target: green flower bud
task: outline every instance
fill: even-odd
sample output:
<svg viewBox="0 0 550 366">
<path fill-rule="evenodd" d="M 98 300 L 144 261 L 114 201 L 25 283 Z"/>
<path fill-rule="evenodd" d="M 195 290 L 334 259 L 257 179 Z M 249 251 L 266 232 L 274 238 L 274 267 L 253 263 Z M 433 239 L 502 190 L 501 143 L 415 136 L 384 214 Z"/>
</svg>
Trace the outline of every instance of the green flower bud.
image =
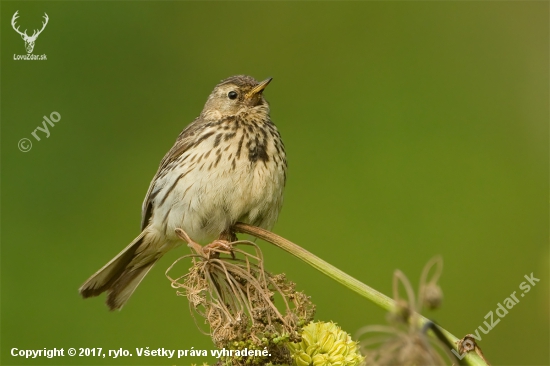
<svg viewBox="0 0 550 366">
<path fill-rule="evenodd" d="M 299 352 L 299 353 L 295 355 L 294 359 L 295 365 L 300 366 L 307 366 L 311 364 L 313 362 L 312 361 L 311 357 L 307 354 L 303 352 Z"/>
<path fill-rule="evenodd" d="M 359 365 L 364 361 L 364 357 L 360 354 L 357 343 L 353 341 L 349 335 L 334 323 L 330 322 L 312 322 L 303 328 L 302 335 L 302 342 L 288 345 L 293 359 L 294 365 L 301 366 L 354 366 Z"/>
<path fill-rule="evenodd" d="M 325 333 L 321 340 L 320 341 L 320 350 L 318 350 L 322 353 L 329 353 L 332 349 L 334 344 L 335 338 L 334 340 L 335 337 L 333 333 Z"/>
<path fill-rule="evenodd" d="M 312 365 L 315 366 L 321 366 L 328 365 L 328 356 L 325 354 L 316 354 L 312 359 Z"/>
</svg>

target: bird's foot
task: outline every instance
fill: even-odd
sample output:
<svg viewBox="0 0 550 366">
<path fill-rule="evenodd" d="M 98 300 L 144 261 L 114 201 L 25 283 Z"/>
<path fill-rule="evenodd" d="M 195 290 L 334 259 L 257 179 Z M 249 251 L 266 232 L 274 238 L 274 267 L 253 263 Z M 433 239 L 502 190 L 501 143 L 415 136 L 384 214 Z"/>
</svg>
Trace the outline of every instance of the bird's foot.
<svg viewBox="0 0 550 366">
<path fill-rule="evenodd" d="M 176 231 L 176 235 L 181 239 L 188 243 L 188 246 L 196 253 L 205 257 L 209 259 L 213 257 L 219 257 L 219 253 L 230 254 L 232 258 L 235 258 L 232 247 L 231 242 L 225 238 L 231 239 L 235 239 L 233 241 L 237 240 L 235 233 L 225 231 L 220 235 L 219 239 L 215 240 L 209 244 L 202 246 L 191 239 L 185 231 L 179 228 Z"/>
<path fill-rule="evenodd" d="M 209 258 L 212 256 L 220 253 L 229 254 L 233 255 L 232 247 L 229 241 L 221 239 L 217 239 L 212 242 L 211 243 L 206 245 L 202 248 L 205 255 Z"/>
</svg>

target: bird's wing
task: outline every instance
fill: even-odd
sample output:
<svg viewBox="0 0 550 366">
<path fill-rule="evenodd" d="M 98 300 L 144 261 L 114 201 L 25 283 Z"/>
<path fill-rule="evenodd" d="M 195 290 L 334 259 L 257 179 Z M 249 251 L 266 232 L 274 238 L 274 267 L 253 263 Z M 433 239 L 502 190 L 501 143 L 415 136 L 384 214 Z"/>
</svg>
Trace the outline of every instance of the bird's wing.
<svg viewBox="0 0 550 366">
<path fill-rule="evenodd" d="M 152 206 L 152 202 L 154 198 L 159 191 L 153 192 L 157 178 L 162 171 L 172 162 L 188 150 L 193 144 L 195 134 L 204 126 L 199 117 L 198 117 L 182 131 L 178 137 L 174 145 L 168 152 L 161 161 L 158 169 L 150 184 L 149 188 L 142 205 L 142 214 L 141 227 L 142 231 L 149 223 L 149 220 L 152 214 L 153 207 Z"/>
</svg>

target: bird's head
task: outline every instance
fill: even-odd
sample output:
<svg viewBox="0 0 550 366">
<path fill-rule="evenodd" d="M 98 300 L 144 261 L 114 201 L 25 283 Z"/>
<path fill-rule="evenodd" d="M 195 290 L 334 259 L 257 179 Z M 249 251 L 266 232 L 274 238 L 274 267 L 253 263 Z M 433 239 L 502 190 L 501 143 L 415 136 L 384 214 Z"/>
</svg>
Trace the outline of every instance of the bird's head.
<svg viewBox="0 0 550 366">
<path fill-rule="evenodd" d="M 216 119 L 231 115 L 235 115 L 241 112 L 256 109 L 262 112 L 269 113 L 269 106 L 262 93 L 272 79 L 272 77 L 260 82 L 249 76 L 241 75 L 237 75 L 226 79 L 220 82 L 214 89 L 208 98 L 202 113 L 204 117 L 212 117 Z"/>
</svg>

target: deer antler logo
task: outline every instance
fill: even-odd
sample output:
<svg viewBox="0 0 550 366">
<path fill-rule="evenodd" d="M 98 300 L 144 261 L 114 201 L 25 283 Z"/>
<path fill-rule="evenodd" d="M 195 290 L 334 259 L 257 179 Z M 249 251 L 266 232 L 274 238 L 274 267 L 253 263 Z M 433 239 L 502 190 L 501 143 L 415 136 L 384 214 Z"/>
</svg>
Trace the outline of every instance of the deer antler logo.
<svg viewBox="0 0 550 366">
<path fill-rule="evenodd" d="M 38 30 L 34 30 L 33 34 L 30 36 L 27 35 L 26 28 L 24 32 L 19 31 L 19 25 L 16 29 L 16 20 L 19 16 L 17 10 L 13 16 L 11 22 L 13 29 L 19 34 L 20 34 L 25 43 L 25 47 L 28 54 L 32 53 L 35 45 L 35 42 L 40 33 L 43 31 L 47 24 L 49 19 L 47 14 L 44 15 L 45 22 L 41 23 L 43 24 L 42 29 Z"/>
</svg>

